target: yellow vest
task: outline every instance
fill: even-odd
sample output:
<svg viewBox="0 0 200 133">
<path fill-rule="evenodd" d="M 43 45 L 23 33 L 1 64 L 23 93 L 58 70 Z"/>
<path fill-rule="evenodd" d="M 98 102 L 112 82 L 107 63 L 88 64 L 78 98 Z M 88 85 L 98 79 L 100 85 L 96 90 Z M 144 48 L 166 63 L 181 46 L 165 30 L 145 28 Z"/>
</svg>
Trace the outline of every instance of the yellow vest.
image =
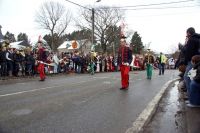
<svg viewBox="0 0 200 133">
<path fill-rule="evenodd" d="M 164 55 L 160 55 L 161 59 L 161 63 L 166 63 L 167 59 L 168 58 Z"/>
</svg>

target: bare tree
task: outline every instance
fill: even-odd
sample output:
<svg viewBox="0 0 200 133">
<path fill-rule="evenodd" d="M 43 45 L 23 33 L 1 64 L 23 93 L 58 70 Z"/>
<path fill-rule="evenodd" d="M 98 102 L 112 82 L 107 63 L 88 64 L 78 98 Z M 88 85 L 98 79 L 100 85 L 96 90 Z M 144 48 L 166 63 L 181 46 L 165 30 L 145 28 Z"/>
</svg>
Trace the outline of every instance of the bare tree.
<svg viewBox="0 0 200 133">
<path fill-rule="evenodd" d="M 70 15 L 69 11 L 66 11 L 66 8 L 61 4 L 57 2 L 49 1 L 51 2 L 46 2 L 42 4 L 39 10 L 36 14 L 36 18 L 35 20 L 40 26 L 42 28 L 46 30 L 50 31 L 51 37 L 51 48 L 54 50 L 56 50 L 56 47 L 54 43 L 57 43 L 55 42 L 54 41 L 54 36 L 55 34 L 60 38 L 67 28 L 67 27 L 70 22 L 71 18 L 71 13 Z"/>
<path fill-rule="evenodd" d="M 106 48 L 108 44 L 109 40 L 112 40 L 109 38 L 112 38 L 112 34 L 107 34 L 110 27 L 116 26 L 123 18 L 124 14 L 124 12 L 119 9 L 106 7 L 100 7 L 95 9 L 94 28 L 95 28 L 94 33 L 97 40 L 98 41 L 100 41 L 103 52 L 106 52 Z M 86 29 L 91 30 L 92 24 L 92 11 L 87 9 L 82 9 L 81 12 L 80 18 L 77 19 L 79 20 L 75 20 L 78 27 L 82 29 Z"/>
</svg>

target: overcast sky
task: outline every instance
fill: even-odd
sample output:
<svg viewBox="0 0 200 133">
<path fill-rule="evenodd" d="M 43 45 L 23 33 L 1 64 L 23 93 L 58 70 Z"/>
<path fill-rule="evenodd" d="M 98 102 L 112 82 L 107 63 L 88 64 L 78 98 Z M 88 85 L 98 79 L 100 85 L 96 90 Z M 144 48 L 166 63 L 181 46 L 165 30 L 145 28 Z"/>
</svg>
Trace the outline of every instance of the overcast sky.
<svg viewBox="0 0 200 133">
<path fill-rule="evenodd" d="M 89 5 L 96 7 L 100 5 L 115 6 L 126 6 L 145 5 L 174 2 L 180 2 L 176 4 L 161 5 L 157 6 L 144 6 L 136 10 L 135 11 L 136 7 L 129 8 L 134 10 L 126 10 L 125 21 L 126 27 L 130 30 L 137 31 L 140 35 L 144 44 L 150 43 L 150 48 L 155 51 L 160 52 L 168 53 L 173 51 L 177 46 L 178 42 L 184 43 L 185 37 L 185 32 L 187 28 L 193 26 L 196 30 L 196 32 L 200 33 L 200 0 L 144 0 L 102 0 L 98 3 L 95 3 L 95 0 L 71 0 L 84 6 Z M 15 34 L 16 37 L 20 32 L 27 33 L 30 39 L 36 38 L 40 35 L 44 35 L 49 32 L 39 29 L 34 21 L 36 12 L 40 6 L 46 0 L 0 0 L 0 25 L 2 25 L 2 31 L 4 35 L 8 31 Z M 79 7 L 63 0 L 53 0 L 55 1 L 59 1 L 69 9 L 73 15 L 73 16 L 77 16 Z M 76 29 L 71 22 L 67 32 L 71 32 Z M 187 2 L 181 2 L 183 1 L 189 1 Z M 170 8 L 174 6 L 176 8 Z"/>
</svg>

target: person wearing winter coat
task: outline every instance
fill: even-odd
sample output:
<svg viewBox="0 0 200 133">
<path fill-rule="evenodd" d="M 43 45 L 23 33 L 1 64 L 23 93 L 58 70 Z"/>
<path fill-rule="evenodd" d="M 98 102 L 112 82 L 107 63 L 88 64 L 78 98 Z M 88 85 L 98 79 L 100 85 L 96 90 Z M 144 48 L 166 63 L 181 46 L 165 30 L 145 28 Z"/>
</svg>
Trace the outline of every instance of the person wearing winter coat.
<svg viewBox="0 0 200 133">
<path fill-rule="evenodd" d="M 195 34 L 195 29 L 193 27 L 189 27 L 191 28 L 188 28 L 186 32 L 187 36 L 186 37 L 187 39 L 185 47 L 185 60 L 187 67 L 186 65 L 186 70 L 184 74 L 184 79 L 186 86 L 187 90 L 191 89 L 189 88 L 190 86 L 190 79 L 188 77 L 188 72 L 192 69 L 192 65 L 191 60 L 194 55 L 199 55 L 200 53 L 199 54 L 200 39 L 200 35 L 196 33 Z"/>
<path fill-rule="evenodd" d="M 22 56 L 18 50 L 14 53 L 13 59 L 14 61 L 14 73 L 13 71 L 14 75 L 14 76 L 18 77 L 20 75 L 18 75 L 20 67 L 20 63 L 22 62 Z"/>
<path fill-rule="evenodd" d="M 189 101 L 187 102 L 187 106 L 190 107 L 200 107 L 200 55 L 196 55 L 192 57 L 192 61 L 193 69 L 188 72 L 188 75 L 191 80 L 190 85 L 190 89 L 188 91 Z"/>
<path fill-rule="evenodd" d="M 58 73 L 58 71 L 59 59 L 57 55 L 57 53 L 54 53 L 53 57 L 54 69 L 54 73 Z"/>
<path fill-rule="evenodd" d="M 7 50 L 6 52 L 6 47 L 3 47 L 1 51 L 0 52 L 0 77 L 1 75 L 2 79 L 5 79 L 5 77 L 7 73 L 7 63 L 6 56 Z"/>
<path fill-rule="evenodd" d="M 7 74 L 8 76 L 12 76 L 13 74 L 13 62 L 14 64 L 13 58 L 14 52 L 13 54 L 13 49 L 11 48 L 9 48 L 6 54 L 7 64 Z"/>
<path fill-rule="evenodd" d="M 159 60 L 159 75 L 162 75 L 160 74 L 164 75 L 165 68 L 166 60 L 167 62 L 167 57 L 161 52 L 160 51 Z"/>
</svg>

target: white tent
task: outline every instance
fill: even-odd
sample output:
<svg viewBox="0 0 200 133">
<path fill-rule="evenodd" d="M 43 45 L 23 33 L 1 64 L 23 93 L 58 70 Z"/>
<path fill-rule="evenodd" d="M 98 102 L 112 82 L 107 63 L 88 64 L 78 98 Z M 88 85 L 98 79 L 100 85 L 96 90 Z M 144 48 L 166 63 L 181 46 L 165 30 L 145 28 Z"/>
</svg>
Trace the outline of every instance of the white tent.
<svg viewBox="0 0 200 133">
<path fill-rule="evenodd" d="M 22 49 L 27 48 L 25 46 L 21 45 L 20 44 L 24 41 L 20 41 L 16 42 L 10 43 L 10 47 L 13 48 L 18 49 Z"/>
</svg>

